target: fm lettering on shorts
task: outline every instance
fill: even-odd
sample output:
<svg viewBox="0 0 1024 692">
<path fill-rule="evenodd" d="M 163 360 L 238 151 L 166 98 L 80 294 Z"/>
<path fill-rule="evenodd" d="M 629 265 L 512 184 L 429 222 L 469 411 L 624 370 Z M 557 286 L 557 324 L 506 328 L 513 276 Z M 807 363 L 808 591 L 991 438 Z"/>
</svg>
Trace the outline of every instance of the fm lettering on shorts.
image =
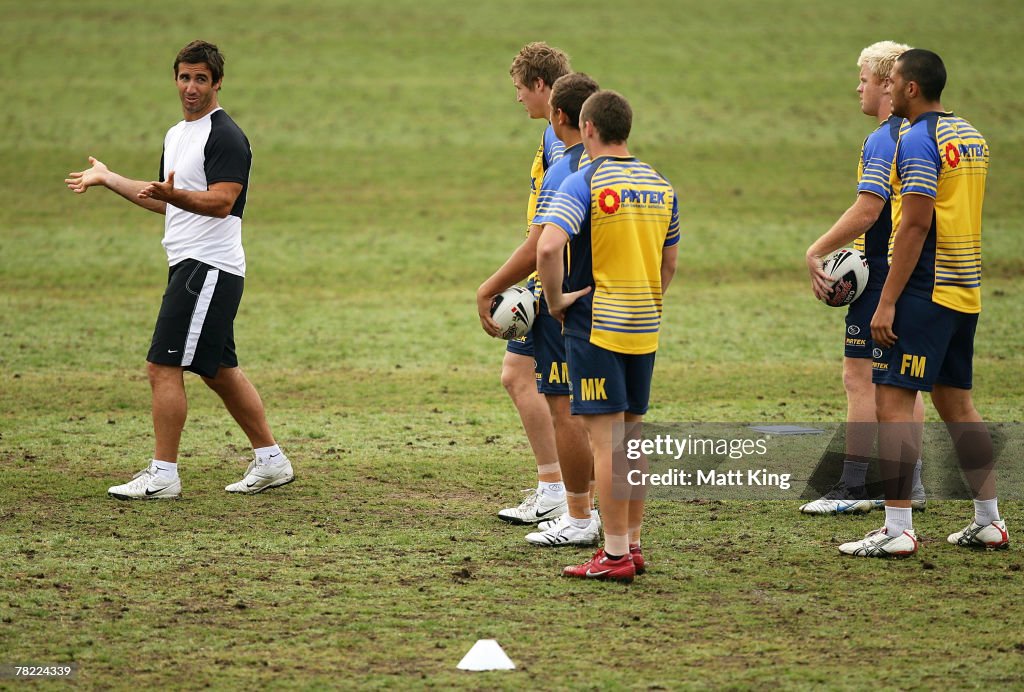
<svg viewBox="0 0 1024 692">
<path fill-rule="evenodd" d="M 566 362 L 560 362 L 552 361 L 548 378 L 548 384 L 563 384 L 569 382 L 568 366 Z"/>
<path fill-rule="evenodd" d="M 926 357 L 909 354 L 903 354 L 900 370 L 900 375 L 907 375 L 909 370 L 909 376 L 913 378 L 923 378 L 925 373 Z"/>
<path fill-rule="evenodd" d="M 580 389 L 580 401 L 586 401 L 609 400 L 605 388 L 606 378 L 582 378 Z"/>
</svg>

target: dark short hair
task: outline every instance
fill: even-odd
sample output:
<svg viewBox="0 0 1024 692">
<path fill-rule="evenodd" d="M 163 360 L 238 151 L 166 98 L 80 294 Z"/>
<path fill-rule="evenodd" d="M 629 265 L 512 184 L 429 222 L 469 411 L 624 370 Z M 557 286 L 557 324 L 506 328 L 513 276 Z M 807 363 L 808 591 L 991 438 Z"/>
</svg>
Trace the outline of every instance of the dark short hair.
<svg viewBox="0 0 1024 692">
<path fill-rule="evenodd" d="M 569 120 L 569 124 L 573 129 L 578 129 L 580 112 L 585 101 L 593 94 L 599 91 L 598 83 L 585 73 L 572 73 L 558 78 L 553 84 L 550 98 L 552 107 L 565 113 Z"/>
<path fill-rule="evenodd" d="M 225 58 L 216 45 L 200 40 L 196 40 L 191 42 L 179 51 L 174 63 L 174 72 L 177 77 L 178 67 L 180 63 L 195 64 L 200 64 L 204 63 L 209 67 L 213 83 L 221 82 L 224 72 L 224 66 Z"/>
<path fill-rule="evenodd" d="M 915 48 L 902 53 L 896 62 L 899 72 L 906 81 L 912 81 L 918 84 L 923 98 L 929 101 L 938 101 L 946 84 L 946 70 L 942 60 L 936 53 L 928 50 Z"/>
<path fill-rule="evenodd" d="M 627 100 L 616 92 L 609 90 L 603 90 L 595 93 L 588 98 L 581 109 L 581 120 L 591 122 L 599 133 L 601 141 L 606 144 L 618 144 L 626 142 L 630 133 L 632 118 L 632 110 Z"/>
</svg>

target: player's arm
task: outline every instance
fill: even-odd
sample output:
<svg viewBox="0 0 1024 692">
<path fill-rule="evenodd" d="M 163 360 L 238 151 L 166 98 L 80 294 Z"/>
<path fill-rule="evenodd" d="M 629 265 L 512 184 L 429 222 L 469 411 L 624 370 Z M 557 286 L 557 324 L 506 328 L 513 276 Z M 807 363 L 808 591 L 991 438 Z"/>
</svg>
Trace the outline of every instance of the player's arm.
<svg viewBox="0 0 1024 692">
<path fill-rule="evenodd" d="M 827 232 L 820 237 L 807 249 L 805 259 L 811 280 L 812 291 L 817 299 L 822 300 L 826 298 L 833 281 L 822 269 L 824 259 L 834 252 L 846 246 L 865 233 L 878 219 L 885 205 L 885 200 L 873 193 L 861 191 L 855 201 L 840 217 Z"/>
<path fill-rule="evenodd" d="M 482 328 L 492 337 L 497 337 L 500 333 L 500 328 L 490 317 L 490 306 L 495 296 L 526 278 L 536 269 L 537 245 L 542 228 L 534 223 L 530 228 L 528 236 L 521 245 L 516 248 L 503 265 L 481 284 L 476 293 L 477 308 Z"/>
<path fill-rule="evenodd" d="M 931 196 L 909 192 L 903 196 L 901 222 L 893 244 L 892 260 L 877 308 L 871 321 L 871 332 L 873 341 L 885 348 L 891 347 L 897 338 L 892 329 L 895 312 L 895 303 L 903 291 L 918 261 L 931 227 L 934 213 L 935 200 Z"/>
<path fill-rule="evenodd" d="M 138 192 L 137 197 L 141 200 L 149 200 L 172 205 L 180 209 L 199 215 L 220 218 L 227 218 L 244 186 L 239 182 L 212 182 L 205 191 L 186 190 L 174 187 L 174 171 L 170 171 L 165 181 L 154 181 L 147 184 Z"/>
<path fill-rule="evenodd" d="M 150 211 L 165 215 L 166 203 L 160 200 L 140 197 L 140 192 L 151 183 L 129 179 L 112 171 L 102 162 L 90 156 L 89 160 L 91 167 L 85 170 L 69 173 L 65 181 L 68 188 L 78 194 L 84 194 L 90 187 L 103 186 L 135 204 Z"/>
<path fill-rule="evenodd" d="M 564 321 L 566 310 L 580 297 L 590 292 L 591 286 L 569 293 L 563 293 L 564 269 L 563 258 L 565 248 L 570 238 L 564 230 L 553 224 L 546 222 L 537 247 L 537 270 L 544 289 L 544 294 L 550 314 L 560 321 Z"/>
<path fill-rule="evenodd" d="M 662 258 L 660 270 L 661 280 L 661 291 L 664 296 L 676 272 L 678 252 L 678 244 L 674 244 L 663 248 Z"/>
</svg>

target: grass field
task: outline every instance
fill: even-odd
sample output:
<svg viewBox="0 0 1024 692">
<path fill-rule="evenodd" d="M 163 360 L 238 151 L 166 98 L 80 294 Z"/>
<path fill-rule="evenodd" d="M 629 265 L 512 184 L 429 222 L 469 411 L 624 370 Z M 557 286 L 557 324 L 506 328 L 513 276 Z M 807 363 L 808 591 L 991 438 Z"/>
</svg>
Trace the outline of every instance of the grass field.
<svg viewBox="0 0 1024 692">
<path fill-rule="evenodd" d="M 1011 0 L 951 3 L 656 2 L 590 7 L 541 3 L 412 2 L 198 3 L 155 7 L 86 0 L 4 5 L 0 42 L 3 137 L 0 149 L 0 665 L 76 662 L 85 688 L 166 687 L 515 688 L 1024 687 L 1024 639 L 1013 607 L 1024 595 L 1022 552 L 964 555 L 944 543 L 968 519 L 970 502 L 934 502 L 916 524 L 925 541 L 918 558 L 895 563 L 839 559 L 835 545 L 877 527 L 881 516 L 817 520 L 797 515 L 791 501 L 652 501 L 644 539 L 651 570 L 630 587 L 567 582 L 556 575 L 586 551 L 537 551 L 493 515 L 533 482 L 529 449 L 498 376 L 502 345 L 481 333 L 474 310 L 474 289 L 521 240 L 528 165 L 542 128 L 515 103 L 507 66 L 522 43 L 541 39 L 568 50 L 576 67 L 629 97 L 636 112 L 631 149 L 672 179 L 683 204 L 679 278 L 669 294 L 650 421 L 841 422 L 846 409 L 840 381 L 842 313 L 817 305 L 808 291 L 802 251 L 853 200 L 857 149 L 872 123 L 857 111 L 855 59 L 863 46 L 886 37 L 937 50 L 951 76 L 943 101 L 986 134 L 993 153 L 985 217 L 985 302 L 975 358 L 976 403 L 990 421 L 1021 422 L 1024 390 L 1019 283 L 1024 270 L 1024 143 L 1018 106 L 1024 83 L 1020 7 Z M 153 450 L 144 359 L 165 275 L 160 220 L 99 189 L 74 197 L 61 181 L 93 154 L 130 178 L 154 177 L 164 131 L 181 117 L 170 69 L 177 49 L 197 36 L 219 43 L 228 58 L 221 103 L 245 130 L 255 151 L 245 228 L 249 275 L 235 334 L 243 366 L 264 397 L 275 434 L 296 465 L 296 484 L 254 497 L 225 496 L 222 486 L 239 478 L 250 455 L 245 439 L 201 381 L 188 379 L 191 411 L 182 445 L 183 500 L 171 503 L 116 503 L 104 491 L 145 465 Z M 455 664 L 478 638 L 496 638 L 519 668 L 513 672 L 465 674 Z M 1012 495 L 999 503 L 1016 537 L 1024 503 Z"/>
</svg>

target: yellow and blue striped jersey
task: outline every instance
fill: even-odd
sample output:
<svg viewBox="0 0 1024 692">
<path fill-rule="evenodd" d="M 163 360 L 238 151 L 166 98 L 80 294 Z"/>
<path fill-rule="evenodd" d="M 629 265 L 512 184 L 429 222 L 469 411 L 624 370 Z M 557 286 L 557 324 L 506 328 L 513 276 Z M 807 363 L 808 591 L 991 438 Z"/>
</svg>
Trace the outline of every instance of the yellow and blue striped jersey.
<svg viewBox="0 0 1024 692">
<path fill-rule="evenodd" d="M 542 221 L 554 225 L 569 235 L 572 261 L 564 285 L 566 292 L 592 286 L 593 290 L 567 309 L 563 334 L 585 339 L 603 349 L 626 354 L 652 353 L 657 350 L 662 311 L 661 265 L 664 248 L 678 243 L 680 238 L 678 202 L 672 185 L 652 167 L 632 157 L 599 157 L 590 165 L 565 179 Z"/>
<path fill-rule="evenodd" d="M 906 291 L 928 298 L 935 303 L 963 313 L 978 313 L 981 309 L 981 232 L 982 212 L 989 160 L 989 148 L 985 139 L 969 122 L 950 113 L 932 112 L 921 115 L 913 124 L 906 123 L 901 127 L 892 174 L 893 197 L 916 193 L 935 199 L 935 207 L 931 227 L 917 264 L 906 286 Z M 893 236 L 897 235 L 903 205 L 893 202 Z"/>
<path fill-rule="evenodd" d="M 904 120 L 896 116 L 891 116 L 864 140 L 858 162 L 857 187 L 858 193 L 864 192 L 879 196 L 885 204 L 878 218 L 868 230 L 854 241 L 854 248 L 865 255 L 869 266 L 868 289 L 882 289 L 888 272 L 888 249 L 892 229 L 891 210 L 891 174 L 900 125 Z"/>
<path fill-rule="evenodd" d="M 563 156 L 550 167 L 544 174 L 543 183 L 538 196 L 536 216 L 531 223 L 543 226 L 543 220 L 555 198 L 561 185 L 568 176 L 589 165 L 590 161 L 582 143 L 578 143 L 564 150 Z M 536 298 L 541 299 L 543 290 L 539 275 L 535 273 L 533 286 Z M 565 262 L 566 271 L 568 271 L 568 259 L 569 251 L 567 247 Z M 547 309 L 542 302 L 542 309 Z"/>
<path fill-rule="evenodd" d="M 531 167 L 530 194 L 528 199 L 526 231 L 528 236 L 530 226 L 534 223 L 537 212 L 538 198 L 546 171 L 564 155 L 565 149 L 564 144 L 556 136 L 552 125 L 548 123 L 543 135 L 542 140 L 535 154 Z"/>
</svg>

